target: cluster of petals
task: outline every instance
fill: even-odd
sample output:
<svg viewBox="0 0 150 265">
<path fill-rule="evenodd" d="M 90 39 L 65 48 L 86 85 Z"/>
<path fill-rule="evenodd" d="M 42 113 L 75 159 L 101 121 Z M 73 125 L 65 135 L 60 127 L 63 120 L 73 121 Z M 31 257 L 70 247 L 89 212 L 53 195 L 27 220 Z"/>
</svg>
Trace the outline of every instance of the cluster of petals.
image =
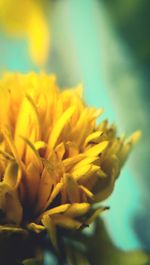
<svg viewBox="0 0 150 265">
<path fill-rule="evenodd" d="M 116 129 L 114 125 L 109 125 L 107 120 L 102 121 L 98 124 L 97 119 L 102 113 L 102 109 L 97 109 L 86 105 L 82 98 L 82 90 L 81 86 L 71 89 L 60 90 L 56 82 L 56 77 L 52 75 L 30 73 L 25 75 L 21 74 L 7 73 L 0 82 L 0 191 L 0 210 L 3 213 L 0 218 L 0 223 L 6 225 L 11 224 L 19 226 L 25 226 L 38 232 L 46 228 L 52 231 L 58 226 L 71 229 L 76 229 L 89 225 L 104 208 L 94 208 L 95 203 L 103 201 L 112 193 L 115 182 L 126 159 L 133 145 L 139 137 L 139 132 L 134 133 L 130 138 L 126 139 L 125 136 L 118 137 L 116 133 Z"/>
</svg>

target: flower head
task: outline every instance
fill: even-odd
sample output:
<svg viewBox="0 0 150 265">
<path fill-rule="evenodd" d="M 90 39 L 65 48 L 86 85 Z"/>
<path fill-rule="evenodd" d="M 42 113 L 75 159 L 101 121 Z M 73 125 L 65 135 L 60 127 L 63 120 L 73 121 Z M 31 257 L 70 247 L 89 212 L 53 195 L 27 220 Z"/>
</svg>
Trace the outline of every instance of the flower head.
<svg viewBox="0 0 150 265">
<path fill-rule="evenodd" d="M 30 228 L 38 232 L 46 227 L 51 231 L 51 236 L 53 236 L 55 226 L 61 226 L 67 228 L 78 228 L 82 226 L 90 224 L 103 208 L 93 209 L 94 203 L 102 201 L 108 197 L 113 190 L 115 181 L 119 174 L 122 166 L 132 146 L 139 136 L 139 131 L 126 140 L 124 136 L 120 137 L 116 136 L 116 129 L 114 125 L 109 125 L 107 120 L 101 122 L 97 125 L 96 121 L 97 117 L 101 115 L 102 110 L 86 106 L 82 99 L 82 90 L 80 86 L 69 90 L 60 91 L 55 80 L 55 76 L 51 75 L 30 73 L 25 75 L 17 74 L 7 74 L 0 82 L 0 177 L 0 207 L 2 214 L 1 223 L 6 224 L 26 225 Z"/>
</svg>

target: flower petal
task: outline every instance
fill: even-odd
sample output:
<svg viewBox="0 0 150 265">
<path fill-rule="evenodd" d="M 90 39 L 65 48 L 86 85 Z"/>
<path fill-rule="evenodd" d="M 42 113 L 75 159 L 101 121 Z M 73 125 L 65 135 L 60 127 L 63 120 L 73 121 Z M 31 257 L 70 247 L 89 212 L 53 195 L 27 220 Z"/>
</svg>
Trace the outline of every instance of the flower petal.
<svg viewBox="0 0 150 265">
<path fill-rule="evenodd" d="M 58 245 L 56 231 L 56 226 L 53 221 L 53 220 L 50 216 L 46 215 L 43 216 L 41 221 L 44 226 L 45 226 L 48 231 L 49 236 L 52 244 L 57 251 L 58 251 Z"/>
<path fill-rule="evenodd" d="M 52 192 L 49 199 L 46 204 L 45 207 L 45 209 L 49 206 L 59 193 L 61 190 L 63 186 L 63 183 L 57 183 Z"/>
<path fill-rule="evenodd" d="M 27 226 L 27 228 L 37 233 L 39 233 L 43 231 L 44 229 L 45 231 L 45 227 L 42 225 L 41 225 L 34 223 L 29 223 Z"/>
<path fill-rule="evenodd" d="M 95 145 L 92 147 L 85 151 L 85 154 L 89 156 L 96 156 L 100 154 L 102 152 L 107 148 L 109 142 L 108 141 L 104 141 L 100 143 Z"/>
<path fill-rule="evenodd" d="M 68 122 L 73 114 L 75 110 L 75 106 L 72 106 L 69 108 L 63 113 L 54 126 L 54 127 L 50 135 L 48 143 L 48 148 L 47 153 L 55 146 L 60 135 L 64 127 Z"/>
<path fill-rule="evenodd" d="M 17 163 L 13 161 L 11 163 L 10 161 L 5 171 L 3 182 L 10 186 L 10 187 L 14 189 L 18 188 L 19 183 L 20 185 L 21 177 L 22 173 Z"/>
<path fill-rule="evenodd" d="M 47 215 L 51 216 L 52 215 L 65 212 L 66 210 L 67 212 L 67 210 L 70 206 L 70 204 L 65 204 L 58 206 L 46 211 L 42 214 L 42 216 Z"/>
<path fill-rule="evenodd" d="M 67 216 L 63 215 L 58 215 L 54 217 L 53 220 L 55 224 L 56 225 L 60 226 L 64 228 L 71 229 L 79 229 L 81 227 L 82 223 Z"/>
<path fill-rule="evenodd" d="M 71 175 L 67 174 L 64 177 L 65 181 L 63 182 L 65 182 L 66 190 L 68 198 L 68 200 L 72 203 L 81 201 L 80 200 L 80 191 L 79 186 L 75 180 Z"/>
<path fill-rule="evenodd" d="M 88 212 L 90 208 L 91 207 L 89 203 L 73 203 L 67 210 L 65 214 L 68 215 L 73 218 L 76 217 L 82 216 Z"/>
<path fill-rule="evenodd" d="M 95 142 L 98 138 L 99 140 L 99 138 L 103 133 L 103 131 L 97 131 L 92 133 L 86 137 L 84 145 L 86 145 L 90 142 Z"/>
</svg>

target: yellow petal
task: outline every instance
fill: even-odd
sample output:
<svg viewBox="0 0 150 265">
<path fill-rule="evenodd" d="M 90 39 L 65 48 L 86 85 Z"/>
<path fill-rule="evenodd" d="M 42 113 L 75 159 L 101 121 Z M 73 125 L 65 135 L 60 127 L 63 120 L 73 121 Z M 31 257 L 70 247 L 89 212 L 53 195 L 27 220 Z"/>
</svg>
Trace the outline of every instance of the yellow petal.
<svg viewBox="0 0 150 265">
<path fill-rule="evenodd" d="M 31 162 L 29 161 L 34 161 L 35 166 L 37 166 L 37 169 L 38 167 L 41 172 L 43 168 L 42 162 L 40 156 L 33 143 L 28 139 L 26 137 L 20 136 L 20 139 L 21 137 L 23 141 L 27 144 L 30 149 L 31 152 L 26 152 L 26 163 L 30 162 L 29 163 Z"/>
<path fill-rule="evenodd" d="M 49 215 L 50 216 L 56 214 L 65 212 L 68 208 L 69 208 L 70 204 L 65 204 L 58 206 L 44 212 L 45 213 L 41 215 L 43 216 L 44 215 Z"/>
<path fill-rule="evenodd" d="M 47 145 L 44 141 L 37 141 L 36 143 L 35 141 L 34 147 L 35 145 L 35 149 L 39 151 L 45 149 Z"/>
<path fill-rule="evenodd" d="M 35 103 L 31 96 L 28 94 L 26 94 L 26 97 L 29 102 L 31 105 L 33 111 L 35 115 L 36 122 L 37 128 L 38 126 L 39 136 L 40 134 L 40 122 L 39 113 Z"/>
<path fill-rule="evenodd" d="M 89 203 L 73 203 L 68 209 L 66 212 L 66 215 L 68 215 L 73 218 L 76 217 L 77 217 L 81 216 L 85 214 L 89 211 L 90 207 L 91 207 Z"/>
<path fill-rule="evenodd" d="M 67 189 L 66 185 L 63 185 L 61 192 L 61 202 L 62 204 L 66 204 L 68 202 L 68 198 Z"/>
<path fill-rule="evenodd" d="M 122 144 L 122 139 L 114 139 L 113 141 L 107 150 L 105 156 L 107 156 L 108 157 L 114 155 L 112 154 L 117 154 L 119 151 Z"/>
<path fill-rule="evenodd" d="M 100 108 L 94 110 L 94 116 L 93 114 L 94 118 L 99 118 L 97 117 L 101 116 L 104 111 L 104 109 Z"/>
<path fill-rule="evenodd" d="M 86 196 L 93 200 L 94 196 L 94 194 L 88 189 L 84 186 L 82 185 L 80 185 L 81 190 L 86 194 Z"/>
<path fill-rule="evenodd" d="M 108 209 L 108 207 L 104 207 L 102 208 L 96 209 L 92 215 L 87 219 L 86 219 L 85 223 L 86 225 L 90 225 L 100 214 L 101 213 L 106 210 Z"/>
<path fill-rule="evenodd" d="M 72 171 L 72 175 L 76 181 L 88 179 L 90 176 L 99 171 L 99 166 L 95 165 L 87 165 L 85 166 L 84 166 L 78 169 Z"/>
<path fill-rule="evenodd" d="M 77 162 L 73 168 L 73 170 L 79 169 L 80 168 L 84 166 L 90 165 L 90 164 L 95 162 L 98 161 L 99 157 L 94 157 L 90 156 L 90 157 L 83 158 L 81 161 Z"/>
<path fill-rule="evenodd" d="M 56 144 L 59 137 L 62 131 L 65 126 L 69 121 L 75 110 L 75 106 L 72 106 L 69 108 L 63 113 L 54 126 L 54 127 L 50 135 L 48 143 L 48 151 L 52 149 Z"/>
<path fill-rule="evenodd" d="M 2 130 L 4 137 L 6 140 L 13 154 L 16 161 L 20 167 L 21 168 L 24 170 L 24 166 L 20 158 L 18 151 L 14 142 L 13 139 L 11 131 L 6 127 L 2 129 Z"/>
<path fill-rule="evenodd" d="M 79 229 L 81 226 L 82 225 L 81 222 L 78 221 L 71 218 L 67 216 L 62 215 L 58 215 L 54 217 L 53 220 L 55 224 L 56 225 L 60 226 L 64 228 L 71 229 Z"/>
<path fill-rule="evenodd" d="M 16 190 L 13 189 L 5 183 L 4 182 L 0 182 L 0 208 L 2 212 L 3 214 L 4 212 L 4 218 L 6 219 L 5 221 L 6 223 L 20 225 L 21 221 L 22 221 L 22 217 L 23 211 L 21 204 L 18 198 L 18 194 Z"/>
<path fill-rule="evenodd" d="M 21 171 L 19 167 L 16 162 L 10 162 L 7 167 L 5 171 L 3 182 L 4 180 L 4 184 L 5 183 L 11 187 L 11 188 L 16 189 L 20 183 L 21 179 L 22 172 Z"/>
<path fill-rule="evenodd" d="M 45 215 L 43 216 L 41 221 L 43 225 L 47 228 L 50 239 L 52 244 L 57 251 L 58 251 L 58 245 L 56 231 L 56 227 L 54 223 L 52 218 L 48 215 Z"/>
<path fill-rule="evenodd" d="M 34 162 L 31 162 L 28 166 L 26 170 L 26 175 L 25 179 L 27 192 L 28 196 L 27 200 L 30 205 L 33 205 L 31 204 L 35 203 L 35 201 L 37 197 L 38 189 L 40 181 L 40 172 L 38 168 L 32 163 Z"/>
<path fill-rule="evenodd" d="M 81 99 L 83 95 L 83 84 L 80 84 L 75 88 L 75 92 Z"/>
<path fill-rule="evenodd" d="M 73 177 L 77 180 L 81 178 L 86 175 L 91 171 L 92 165 L 88 165 L 90 164 L 83 166 L 76 169 L 74 170 L 73 168 L 72 173 Z"/>
<path fill-rule="evenodd" d="M 62 160 L 63 157 L 65 152 L 65 146 L 63 142 L 61 143 L 60 144 L 56 146 L 55 151 L 57 154 L 59 160 Z"/>
<path fill-rule="evenodd" d="M 126 162 L 125 161 L 127 158 L 131 150 L 132 146 L 131 142 L 126 143 L 128 144 L 124 144 L 120 151 L 119 150 L 118 156 L 120 164 L 120 166 L 124 166 L 122 165 Z"/>
<path fill-rule="evenodd" d="M 80 145 L 84 139 L 86 134 L 87 134 L 87 131 L 89 124 L 87 120 L 88 114 L 88 110 L 86 107 L 81 114 L 80 117 L 77 122 L 76 126 L 74 128 L 73 132 L 75 140 L 78 145 L 79 147 Z M 82 131 L 81 129 L 82 127 Z"/>
<path fill-rule="evenodd" d="M 103 188 L 103 190 L 101 186 L 102 186 L 102 185 L 101 181 L 96 184 L 97 192 L 95 193 L 94 191 L 95 197 L 94 195 L 94 200 L 95 202 L 99 202 L 104 200 L 112 193 L 114 186 L 114 178 L 115 177 L 111 176 L 106 179 L 106 183 Z M 98 187 L 101 190 L 99 191 L 98 192 Z"/>
<path fill-rule="evenodd" d="M 0 150 L 0 153 L 5 159 L 10 160 L 14 160 L 13 156 L 6 152 L 7 151 Z"/>
<path fill-rule="evenodd" d="M 18 151 L 20 157 L 22 157 L 23 153 L 24 153 L 25 143 L 20 137 L 18 139 L 18 135 L 24 136 L 28 137 L 29 123 L 29 113 L 31 109 L 31 105 L 30 105 L 28 100 L 25 98 L 22 103 L 20 109 L 20 110 L 17 121 L 15 131 L 14 142 L 15 140 L 16 147 Z"/>
<path fill-rule="evenodd" d="M 79 150 L 78 149 L 77 145 L 74 143 L 70 141 L 66 142 L 65 146 L 66 152 L 69 158 L 70 157 L 76 157 L 74 156 L 78 155 Z"/>
<path fill-rule="evenodd" d="M 70 171 L 69 170 L 72 166 L 80 161 L 85 158 L 85 155 L 84 154 L 80 154 L 74 157 L 68 158 L 64 160 L 63 159 L 63 164 L 66 170 L 66 171 Z"/>
<path fill-rule="evenodd" d="M 107 147 L 109 142 L 108 141 L 104 141 L 100 143 L 95 145 L 87 150 L 85 152 L 86 155 L 91 156 L 96 156 L 103 152 Z"/>
<path fill-rule="evenodd" d="M 20 110 L 17 121 L 15 132 L 15 143 L 20 156 L 21 158 L 24 152 L 25 144 L 22 140 L 23 139 L 19 139 L 18 136 L 22 136 L 33 142 L 36 142 L 40 137 L 40 123 L 38 111 L 34 102 L 33 103 L 33 99 L 28 95 L 25 96 L 23 100 L 21 105 Z"/>
<path fill-rule="evenodd" d="M 86 139 L 85 140 L 84 146 L 85 145 L 86 145 L 90 142 L 95 142 L 98 138 L 99 140 L 99 138 L 103 133 L 103 131 L 98 131 L 94 132 L 92 134 L 88 135 Z"/>
<path fill-rule="evenodd" d="M 40 180 L 37 196 L 37 202 L 36 206 L 35 211 L 38 212 L 42 211 L 45 207 L 45 205 L 46 205 L 51 193 L 52 188 L 54 184 L 54 181 L 48 172 L 45 170 L 42 175 L 40 179 Z"/>
<path fill-rule="evenodd" d="M 141 131 L 137 131 L 135 132 L 130 136 L 129 141 L 130 142 L 133 144 L 134 144 L 141 138 L 142 132 Z"/>
<path fill-rule="evenodd" d="M 68 197 L 68 198 L 71 203 L 78 202 L 80 201 L 80 192 L 78 184 L 76 182 L 71 175 L 67 174 L 64 176 L 65 180 L 66 189 Z"/>
<path fill-rule="evenodd" d="M 9 124 L 9 119 L 8 114 L 10 106 L 9 103 L 10 100 L 9 95 L 7 88 L 4 88 L 4 87 L 0 89 L 0 106 L 4 106 L 1 108 L 0 115 L 0 125 L 3 126 L 8 126 Z"/>
<path fill-rule="evenodd" d="M 105 131 L 107 128 L 108 124 L 108 120 L 105 120 L 101 122 L 97 127 L 97 129 L 101 131 Z"/>
<path fill-rule="evenodd" d="M 63 184 L 64 183 L 57 183 L 52 192 L 49 199 L 46 204 L 45 209 L 49 206 L 56 197 L 60 192 L 62 188 Z"/>
<path fill-rule="evenodd" d="M 27 228 L 37 233 L 39 233 L 43 231 L 44 229 L 45 231 L 45 227 L 42 225 L 41 225 L 34 223 L 29 223 L 27 226 Z"/>
<path fill-rule="evenodd" d="M 99 177 L 102 178 L 106 178 L 107 176 L 107 174 L 99 167 L 98 171 L 96 172 Z"/>
</svg>

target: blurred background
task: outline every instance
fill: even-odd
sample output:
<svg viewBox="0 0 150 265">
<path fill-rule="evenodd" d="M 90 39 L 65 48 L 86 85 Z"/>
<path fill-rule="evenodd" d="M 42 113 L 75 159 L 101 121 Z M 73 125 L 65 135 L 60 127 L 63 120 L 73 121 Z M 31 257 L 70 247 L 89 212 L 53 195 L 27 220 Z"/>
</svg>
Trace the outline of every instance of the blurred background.
<svg viewBox="0 0 150 265">
<path fill-rule="evenodd" d="M 80 83 L 84 83 L 84 96 L 88 104 L 97 107 L 103 107 L 105 111 L 103 117 L 116 124 L 120 132 L 128 135 L 138 128 L 142 131 L 142 138 L 135 148 L 116 185 L 115 193 L 104 203 L 112 208 L 103 216 L 107 229 L 115 245 L 124 250 L 132 250 L 138 248 L 150 250 L 150 178 L 149 174 L 150 148 L 149 132 L 150 126 L 149 112 L 150 106 L 150 90 L 149 86 L 150 76 L 150 44 L 149 21 L 150 0 L 143 0 L 66 0 L 28 0 L 24 1 L 16 0 L 0 0 L 0 71 L 14 71 L 25 72 L 34 71 L 38 72 L 43 71 L 56 73 L 60 87 L 72 87 Z"/>
</svg>

